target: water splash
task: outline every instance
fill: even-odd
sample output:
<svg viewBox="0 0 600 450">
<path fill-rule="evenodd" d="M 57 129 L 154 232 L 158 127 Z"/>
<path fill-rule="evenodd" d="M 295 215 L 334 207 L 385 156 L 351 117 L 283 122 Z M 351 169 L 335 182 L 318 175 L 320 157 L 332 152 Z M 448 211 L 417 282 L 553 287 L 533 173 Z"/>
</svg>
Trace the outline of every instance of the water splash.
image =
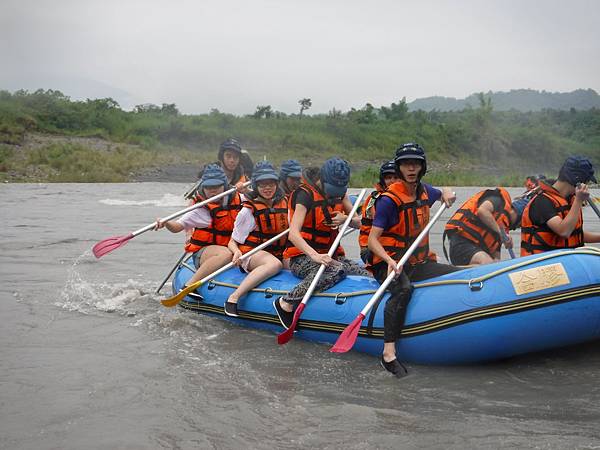
<svg viewBox="0 0 600 450">
<path fill-rule="evenodd" d="M 112 206 L 152 206 L 167 207 L 186 206 L 186 202 L 181 195 L 165 194 L 162 198 L 158 199 L 142 200 L 133 200 L 111 199 L 103 199 L 99 201 L 100 203 Z"/>
</svg>

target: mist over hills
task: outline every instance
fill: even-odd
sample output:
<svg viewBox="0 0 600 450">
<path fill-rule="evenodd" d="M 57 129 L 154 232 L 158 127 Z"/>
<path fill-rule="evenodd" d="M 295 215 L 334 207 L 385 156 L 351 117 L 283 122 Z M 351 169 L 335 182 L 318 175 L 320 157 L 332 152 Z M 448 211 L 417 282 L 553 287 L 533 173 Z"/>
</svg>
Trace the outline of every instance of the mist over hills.
<svg viewBox="0 0 600 450">
<path fill-rule="evenodd" d="M 499 111 L 515 110 L 524 112 L 531 111 L 540 111 L 544 109 L 567 110 L 573 108 L 579 110 L 586 110 L 594 108 L 600 108 L 600 96 L 594 89 L 578 89 L 568 93 L 540 91 L 529 89 L 518 89 L 507 92 L 495 92 L 489 91 L 483 95 L 490 99 L 494 110 Z M 476 108 L 480 106 L 479 94 L 475 93 L 464 99 L 458 99 L 451 97 L 434 96 L 415 100 L 407 104 L 410 111 L 422 110 L 427 111 L 435 110 L 442 111 L 460 111 L 468 107 Z"/>
</svg>

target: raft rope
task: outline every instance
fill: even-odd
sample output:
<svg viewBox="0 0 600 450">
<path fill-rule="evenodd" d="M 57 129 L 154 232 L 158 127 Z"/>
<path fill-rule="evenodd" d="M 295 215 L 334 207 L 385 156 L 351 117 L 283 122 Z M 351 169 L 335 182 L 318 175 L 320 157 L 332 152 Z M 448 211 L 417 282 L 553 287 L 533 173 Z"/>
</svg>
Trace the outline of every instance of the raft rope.
<svg viewBox="0 0 600 450">
<path fill-rule="evenodd" d="M 481 276 L 469 279 L 455 279 L 418 283 L 413 285 L 415 289 L 436 286 L 465 284 L 475 290 L 483 288 L 483 282 L 513 270 L 547 260 L 567 255 L 578 254 L 585 254 L 589 255 L 600 256 L 600 249 L 595 247 L 582 247 L 577 249 L 567 250 L 562 252 L 550 254 L 544 254 L 536 258 L 513 264 Z M 375 290 L 363 290 L 359 291 L 331 293 L 322 292 L 312 295 L 315 297 L 328 297 L 338 299 L 344 299 L 352 297 L 373 294 L 377 291 Z M 268 299 L 273 295 L 286 295 L 289 291 L 269 288 L 254 288 L 251 292 L 263 292 Z M 232 288 L 236 288 L 240 285 L 215 280 L 211 280 L 207 285 L 209 289 L 219 286 Z"/>
</svg>

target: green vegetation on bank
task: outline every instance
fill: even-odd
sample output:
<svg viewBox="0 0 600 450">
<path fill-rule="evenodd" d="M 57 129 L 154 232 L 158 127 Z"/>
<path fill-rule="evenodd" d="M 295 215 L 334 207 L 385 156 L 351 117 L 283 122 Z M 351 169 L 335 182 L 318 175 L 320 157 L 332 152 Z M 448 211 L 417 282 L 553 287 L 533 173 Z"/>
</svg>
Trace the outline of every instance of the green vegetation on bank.
<svg viewBox="0 0 600 450">
<path fill-rule="evenodd" d="M 353 185 L 370 185 L 381 162 L 392 157 L 395 149 L 401 143 L 416 140 L 427 149 L 430 170 L 428 180 L 437 184 L 470 185 L 521 184 L 523 175 L 544 172 L 553 176 L 567 154 L 583 154 L 600 163 L 600 110 L 544 110 L 539 112 L 495 111 L 489 97 L 479 94 L 479 107 L 450 112 L 422 111 L 410 112 L 404 100 L 377 108 L 369 104 L 346 112 L 334 110 L 322 115 L 286 114 L 271 110 L 270 106 L 259 106 L 255 115 L 237 116 L 213 110 L 208 114 L 182 115 L 174 104 L 140 105 L 130 112 L 123 111 L 113 99 L 73 101 L 58 91 L 33 91 L 0 92 L 0 179 L 56 181 L 123 181 L 146 169 L 171 164 L 200 164 L 215 159 L 219 143 L 229 137 L 237 137 L 257 161 L 264 155 L 275 162 L 294 157 L 306 164 L 317 164 L 332 155 L 339 155 L 350 161 L 354 169 Z M 83 143 L 58 142 L 29 149 L 26 144 L 29 133 L 71 137 L 75 136 L 107 140 L 109 149 L 90 148 Z"/>
</svg>

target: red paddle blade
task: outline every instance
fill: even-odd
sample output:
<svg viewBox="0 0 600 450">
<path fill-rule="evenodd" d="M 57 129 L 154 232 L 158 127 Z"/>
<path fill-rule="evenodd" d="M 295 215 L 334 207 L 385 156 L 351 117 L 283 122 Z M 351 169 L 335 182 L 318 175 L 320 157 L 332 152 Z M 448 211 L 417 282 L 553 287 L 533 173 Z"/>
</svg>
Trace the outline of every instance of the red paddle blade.
<svg viewBox="0 0 600 450">
<path fill-rule="evenodd" d="M 132 239 L 135 235 L 131 234 L 124 236 L 116 236 L 108 238 L 97 243 L 92 249 L 94 254 L 97 259 L 112 251 L 124 245 L 128 240 Z"/>
<path fill-rule="evenodd" d="M 360 313 L 344 330 L 340 335 L 337 340 L 334 346 L 330 350 L 330 352 L 343 353 L 349 351 L 354 345 L 358 335 L 360 328 L 362 322 L 366 315 Z"/>
<path fill-rule="evenodd" d="M 281 333 L 277 336 L 277 340 L 279 345 L 285 344 L 291 340 L 300 317 L 305 306 L 305 303 L 300 303 L 295 312 L 292 323 L 288 329 Z"/>
</svg>

